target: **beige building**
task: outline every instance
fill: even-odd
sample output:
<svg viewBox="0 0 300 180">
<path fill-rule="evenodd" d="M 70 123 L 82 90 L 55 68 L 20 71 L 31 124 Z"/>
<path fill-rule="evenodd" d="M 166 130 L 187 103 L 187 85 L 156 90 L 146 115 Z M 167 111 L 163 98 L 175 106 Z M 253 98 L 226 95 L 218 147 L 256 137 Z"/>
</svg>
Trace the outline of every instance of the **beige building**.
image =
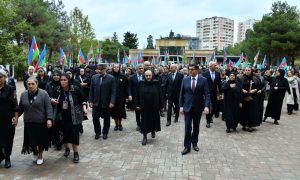
<svg viewBox="0 0 300 180">
<path fill-rule="evenodd" d="M 196 21 L 196 36 L 200 38 L 201 42 L 201 49 L 206 50 L 213 49 L 218 48 L 216 49 L 221 50 L 229 45 L 233 46 L 234 42 L 234 21 L 228 18 L 214 16 L 214 17 L 202 19 Z"/>
<path fill-rule="evenodd" d="M 203 62 L 203 63 L 209 59 L 212 53 L 212 50 L 191 50 L 190 48 L 190 44 L 189 40 L 185 39 L 157 39 L 155 45 L 156 49 L 130 49 L 129 52 L 129 57 L 133 59 L 137 59 L 138 54 L 141 53 L 143 62 L 144 61 L 148 61 L 147 60 L 153 63 L 155 58 L 156 63 L 161 62 L 163 63 L 166 56 L 166 52 L 170 53 L 169 54 L 169 63 L 175 62 L 179 61 L 179 63 L 190 63 L 194 57 L 195 63 L 199 63 Z"/>
<path fill-rule="evenodd" d="M 238 25 L 237 40 L 238 43 L 243 42 L 241 41 L 245 40 L 246 32 L 248 29 L 252 29 L 253 31 L 253 25 L 257 22 L 259 21 L 254 19 L 250 19 L 248 20 L 247 20 L 243 22 L 239 22 Z"/>
</svg>

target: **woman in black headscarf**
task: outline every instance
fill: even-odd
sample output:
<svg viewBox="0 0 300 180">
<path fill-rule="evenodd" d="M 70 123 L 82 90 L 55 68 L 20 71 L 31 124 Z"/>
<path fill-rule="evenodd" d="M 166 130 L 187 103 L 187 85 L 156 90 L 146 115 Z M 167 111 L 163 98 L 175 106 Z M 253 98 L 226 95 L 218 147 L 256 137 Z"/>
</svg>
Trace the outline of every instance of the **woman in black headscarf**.
<svg viewBox="0 0 300 180">
<path fill-rule="evenodd" d="M 241 116 L 240 123 L 243 127 L 243 130 L 251 132 L 254 131 L 253 127 L 259 126 L 261 122 L 260 121 L 258 107 L 257 99 L 257 95 L 258 87 L 259 83 L 256 77 L 253 76 L 253 72 L 251 68 L 250 67 L 246 67 L 245 69 L 245 73 L 242 79 L 241 78 L 242 84 L 243 100 L 241 112 Z"/>
<path fill-rule="evenodd" d="M 268 118 L 266 117 L 270 117 L 274 119 L 274 124 L 279 125 L 278 120 L 280 120 L 282 106 L 286 91 L 290 94 L 289 84 L 286 78 L 284 78 L 285 72 L 283 69 L 279 69 L 276 73 L 276 77 L 273 81 L 270 88 L 270 95 L 268 101 L 268 102 L 264 116 L 264 121 Z"/>
<path fill-rule="evenodd" d="M 231 129 L 235 131 L 239 121 L 240 111 L 241 106 L 242 108 L 242 92 L 240 84 L 236 79 L 236 76 L 234 72 L 231 72 L 229 76 L 229 80 L 223 84 L 222 89 L 223 94 L 224 92 L 224 108 L 223 113 L 225 117 L 226 125 L 227 129 L 226 130 L 227 133 L 229 133 Z"/>
</svg>

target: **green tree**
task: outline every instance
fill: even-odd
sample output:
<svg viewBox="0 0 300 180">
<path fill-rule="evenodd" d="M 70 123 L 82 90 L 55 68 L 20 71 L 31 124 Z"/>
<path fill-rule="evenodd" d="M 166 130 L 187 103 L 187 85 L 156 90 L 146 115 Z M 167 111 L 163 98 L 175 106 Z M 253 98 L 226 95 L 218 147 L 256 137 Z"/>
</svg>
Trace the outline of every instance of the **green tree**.
<svg viewBox="0 0 300 180">
<path fill-rule="evenodd" d="M 123 59 L 124 55 L 123 51 L 125 50 L 127 52 L 130 50 L 128 49 L 130 48 L 126 47 L 118 42 L 115 42 L 108 39 L 104 40 L 106 41 L 101 41 L 102 57 L 102 59 L 105 59 L 109 61 L 110 62 L 117 62 L 117 58 L 118 48 L 120 51 L 120 60 L 122 63 L 122 57 Z"/>
<path fill-rule="evenodd" d="M 114 42 L 118 42 L 118 37 L 116 32 L 113 33 L 112 41 Z"/>
<path fill-rule="evenodd" d="M 147 39 L 147 49 L 154 49 L 153 42 L 153 36 L 151 35 L 149 35 Z"/>
<path fill-rule="evenodd" d="M 273 65 L 279 62 L 285 56 L 289 62 L 294 66 L 294 61 L 300 54 L 300 14 L 296 6 L 291 6 L 284 2 L 279 1 L 272 4 L 271 12 L 263 16 L 262 20 L 254 25 L 254 31 L 250 30 L 246 32 L 246 38 L 244 48 L 249 50 L 252 55 L 256 53 L 253 53 L 259 49 L 260 49 L 262 55 L 267 54 L 269 59 Z"/>
<path fill-rule="evenodd" d="M 138 47 L 138 41 L 137 34 L 133 33 L 127 32 L 124 34 L 124 39 L 122 44 L 125 46 L 130 49 L 137 49 Z"/>
</svg>

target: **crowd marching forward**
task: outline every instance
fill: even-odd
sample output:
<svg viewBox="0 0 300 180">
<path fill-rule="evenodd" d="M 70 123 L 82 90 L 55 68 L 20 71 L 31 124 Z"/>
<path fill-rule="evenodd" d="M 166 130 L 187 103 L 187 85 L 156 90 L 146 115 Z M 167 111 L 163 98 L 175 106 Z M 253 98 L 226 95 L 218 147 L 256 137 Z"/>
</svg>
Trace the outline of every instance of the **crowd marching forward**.
<svg viewBox="0 0 300 180">
<path fill-rule="evenodd" d="M 48 64 L 47 68 L 40 68 L 34 73 L 34 67 L 30 66 L 23 77 L 25 90 L 17 100 L 15 80 L 8 73 L 7 69 L 0 69 L 0 163 L 5 159 L 5 168 L 11 168 L 10 156 L 12 151 L 15 129 L 18 123 L 18 118 L 23 114 L 24 130 L 22 153 L 27 154 L 33 153 L 33 161 L 39 165 L 44 164 L 43 153 L 52 145 L 58 150 L 64 149 L 64 156 L 69 157 L 72 146 L 74 164 L 80 161 L 79 152 L 79 145 L 80 135 L 85 131 L 81 123 L 88 118 L 88 112 L 92 112 L 92 118 L 96 140 L 100 138 L 107 139 L 109 132 L 112 118 L 115 123 L 114 131 L 123 131 L 122 121 L 126 118 L 126 109 L 135 111 L 136 119 L 136 130 L 142 134 L 142 145 L 147 145 L 147 133 L 154 139 L 157 132 L 161 130 L 161 117 L 165 117 L 166 111 L 166 126 L 171 126 L 173 114 L 175 115 L 173 122 L 178 123 L 180 113 L 184 115 L 185 130 L 183 156 L 192 150 L 199 151 L 198 142 L 200 120 L 203 112 L 206 116 L 206 127 L 211 128 L 214 118 L 220 117 L 225 123 L 227 133 L 237 130 L 238 124 L 242 125 L 242 130 L 252 132 L 264 121 L 272 117 L 274 124 L 279 125 L 283 102 L 287 103 L 287 110 L 289 115 L 298 110 L 300 80 L 298 71 L 294 69 L 284 70 L 280 69 L 272 71 L 268 70 L 263 71 L 248 66 L 244 69 L 234 68 L 221 68 L 214 62 L 210 62 L 208 67 L 200 66 L 195 64 L 185 65 L 155 66 L 147 61 L 133 68 L 119 64 L 100 64 L 96 65 L 90 64 L 83 68 L 64 69 L 59 65 L 53 66 Z M 264 100 L 269 101 L 264 111 Z M 100 118 L 104 119 L 101 127 Z"/>
</svg>

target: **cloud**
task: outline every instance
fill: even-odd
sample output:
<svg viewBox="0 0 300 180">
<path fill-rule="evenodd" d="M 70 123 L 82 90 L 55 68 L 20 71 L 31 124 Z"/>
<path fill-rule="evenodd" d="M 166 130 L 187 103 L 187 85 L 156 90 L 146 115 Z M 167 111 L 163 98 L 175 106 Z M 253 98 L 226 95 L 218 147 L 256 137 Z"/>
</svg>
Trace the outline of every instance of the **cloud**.
<svg viewBox="0 0 300 180">
<path fill-rule="evenodd" d="M 113 32 L 117 32 L 120 41 L 122 42 L 124 33 L 128 31 L 137 33 L 139 40 L 139 47 L 141 48 L 146 45 L 147 36 L 151 34 L 155 39 L 160 37 L 160 35 L 167 37 L 171 29 L 176 33 L 195 36 L 196 32 L 196 20 L 214 16 L 226 17 L 235 20 L 235 37 L 237 33 L 237 23 L 249 19 L 260 19 L 265 14 L 269 12 L 272 4 L 276 0 L 267 0 L 263 1 L 259 0 L 203 0 L 140 0 L 108 0 L 63 0 L 67 11 L 71 11 L 76 6 L 83 11 L 84 15 L 88 15 L 98 39 L 102 39 L 103 37 L 112 36 Z M 299 10 L 300 0 L 290 0 L 286 1 L 291 5 L 297 5 Z"/>
</svg>

